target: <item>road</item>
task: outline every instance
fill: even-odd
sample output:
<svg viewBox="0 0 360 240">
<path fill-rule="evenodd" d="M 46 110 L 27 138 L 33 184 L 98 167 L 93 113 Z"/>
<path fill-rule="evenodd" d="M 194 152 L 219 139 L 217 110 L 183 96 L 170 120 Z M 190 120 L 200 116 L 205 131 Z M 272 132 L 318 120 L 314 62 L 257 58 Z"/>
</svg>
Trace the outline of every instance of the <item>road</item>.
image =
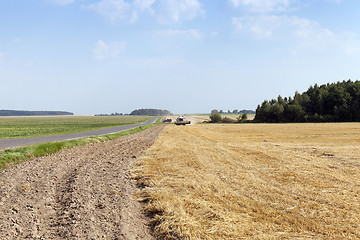
<svg viewBox="0 0 360 240">
<path fill-rule="evenodd" d="M 93 136 L 105 135 L 119 132 L 124 131 L 141 126 L 148 125 L 153 123 L 159 118 L 157 117 L 148 120 L 145 122 L 139 124 L 135 124 L 115 127 L 90 131 L 71 134 L 56 135 L 52 136 L 39 137 L 27 138 L 5 139 L 0 139 L 0 149 L 14 148 L 22 146 L 35 144 L 47 142 L 60 141 L 82 138 Z"/>
</svg>

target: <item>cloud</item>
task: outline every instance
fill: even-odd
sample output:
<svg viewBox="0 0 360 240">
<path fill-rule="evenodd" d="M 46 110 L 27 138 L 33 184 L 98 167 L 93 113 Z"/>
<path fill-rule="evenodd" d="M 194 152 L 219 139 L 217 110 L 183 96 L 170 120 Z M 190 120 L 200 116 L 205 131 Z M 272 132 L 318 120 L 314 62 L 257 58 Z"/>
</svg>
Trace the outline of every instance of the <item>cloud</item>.
<svg viewBox="0 0 360 240">
<path fill-rule="evenodd" d="M 115 21 L 124 19 L 129 17 L 129 10 L 131 9 L 131 5 L 123 0 L 102 0 L 102 1 L 92 4 L 83 7 L 83 8 L 94 11 L 105 18 L 110 21 Z"/>
<path fill-rule="evenodd" d="M 155 0 L 135 0 L 134 3 L 135 8 L 141 10 L 139 11 L 143 11 L 151 9 L 152 5 L 155 3 Z"/>
<path fill-rule="evenodd" d="M 237 8 L 242 7 L 247 8 L 253 11 L 265 12 L 276 11 L 283 11 L 288 9 L 295 0 L 229 0 L 233 7 Z"/>
<path fill-rule="evenodd" d="M 284 15 L 280 16 L 274 15 L 260 15 L 262 16 L 239 17 L 234 17 L 232 20 L 233 25 L 237 32 L 242 35 L 249 35 L 253 38 L 261 40 L 269 40 L 276 41 L 285 45 L 291 45 L 298 50 L 301 49 L 307 49 L 313 51 L 325 51 L 332 52 L 336 51 L 341 54 L 351 55 L 360 53 L 360 41 L 356 34 L 350 32 L 340 33 L 335 33 L 328 29 L 321 26 L 318 22 L 310 20 L 306 18 L 302 18 L 295 16 L 288 16 Z"/>
<path fill-rule="evenodd" d="M 171 21 L 180 22 L 186 20 L 191 20 L 204 13 L 204 11 L 201 3 L 197 0 L 160 0 L 160 4 L 164 10 L 164 14 L 167 18 L 173 20 Z M 168 21 L 163 17 L 165 16 L 160 16 L 161 21 Z"/>
<path fill-rule="evenodd" d="M 331 37 L 333 35 L 329 30 L 321 28 L 317 22 L 304 18 L 300 18 L 296 16 L 288 16 L 284 15 L 280 16 L 274 15 L 260 15 L 262 16 L 238 17 L 234 17 L 232 20 L 233 25 L 237 31 L 243 32 L 247 32 L 251 33 L 254 38 L 267 39 L 281 37 L 297 36 L 300 38 L 309 38 L 315 35 L 327 37 Z"/>
<path fill-rule="evenodd" d="M 130 20 L 131 23 L 134 23 L 138 21 L 139 15 L 145 12 L 149 13 L 150 15 L 154 15 L 155 13 L 152 7 L 156 0 L 135 0 L 132 5 L 132 12 Z"/>
<path fill-rule="evenodd" d="M 66 5 L 70 4 L 74 2 L 74 0 L 45 0 L 48 2 L 58 5 Z"/>
<path fill-rule="evenodd" d="M 127 42 L 123 41 L 115 41 L 108 43 L 103 42 L 105 41 L 99 40 L 96 44 L 94 49 L 93 50 L 93 55 L 94 59 L 101 61 L 102 60 L 110 59 L 119 57 L 121 53 L 125 51 L 126 46 Z"/>
<path fill-rule="evenodd" d="M 157 20 L 163 23 L 176 22 L 181 22 L 187 20 L 191 20 L 204 13 L 202 6 L 198 0 L 133 0 L 129 1 L 121 0 L 102 0 L 95 3 L 83 6 L 83 9 L 94 11 L 108 20 L 113 21 L 125 20 L 131 23 L 137 22 L 141 15 L 146 14 L 156 17 Z"/>
<path fill-rule="evenodd" d="M 170 29 L 170 30 L 165 31 L 166 35 L 173 37 L 185 37 L 187 39 L 193 39 L 198 40 L 202 38 L 202 34 L 197 30 L 196 29 L 182 30 L 174 30 Z"/>
</svg>

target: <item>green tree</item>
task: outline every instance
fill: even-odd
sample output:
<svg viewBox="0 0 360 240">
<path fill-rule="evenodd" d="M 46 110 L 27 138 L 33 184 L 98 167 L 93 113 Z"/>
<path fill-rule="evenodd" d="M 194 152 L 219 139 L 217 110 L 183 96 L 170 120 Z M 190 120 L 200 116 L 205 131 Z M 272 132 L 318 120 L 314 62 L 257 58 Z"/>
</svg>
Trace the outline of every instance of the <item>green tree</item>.
<svg viewBox="0 0 360 240">
<path fill-rule="evenodd" d="M 246 121 L 248 118 L 246 113 L 243 113 L 241 117 L 242 122 L 243 121 Z"/>
<path fill-rule="evenodd" d="M 300 93 L 296 91 L 294 97 L 283 98 L 279 95 L 277 99 L 273 99 L 269 101 L 265 100 L 262 104 L 257 107 L 256 112 L 255 121 L 260 122 L 322 122 L 326 121 L 330 122 L 335 121 L 360 121 L 360 81 L 354 81 L 349 80 L 340 82 L 328 84 L 310 86 L 306 92 Z"/>
<path fill-rule="evenodd" d="M 211 122 L 216 123 L 220 122 L 222 121 L 222 117 L 220 113 L 216 110 L 212 110 L 211 114 L 209 115 Z"/>
</svg>

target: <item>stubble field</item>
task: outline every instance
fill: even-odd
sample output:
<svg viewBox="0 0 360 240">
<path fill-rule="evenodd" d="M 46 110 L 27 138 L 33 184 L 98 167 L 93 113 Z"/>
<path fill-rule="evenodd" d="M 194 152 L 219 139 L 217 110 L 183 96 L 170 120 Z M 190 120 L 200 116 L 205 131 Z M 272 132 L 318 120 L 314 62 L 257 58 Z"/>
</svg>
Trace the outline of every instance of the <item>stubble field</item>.
<svg viewBox="0 0 360 240">
<path fill-rule="evenodd" d="M 138 185 L 144 187 L 137 197 L 145 203 L 145 210 L 151 215 L 155 234 L 157 238 L 192 239 L 360 239 L 360 123 L 327 123 L 325 124 L 239 124 L 235 125 L 201 124 L 186 126 L 169 125 L 164 129 L 159 138 L 142 159 L 134 175 L 138 180 Z"/>
</svg>

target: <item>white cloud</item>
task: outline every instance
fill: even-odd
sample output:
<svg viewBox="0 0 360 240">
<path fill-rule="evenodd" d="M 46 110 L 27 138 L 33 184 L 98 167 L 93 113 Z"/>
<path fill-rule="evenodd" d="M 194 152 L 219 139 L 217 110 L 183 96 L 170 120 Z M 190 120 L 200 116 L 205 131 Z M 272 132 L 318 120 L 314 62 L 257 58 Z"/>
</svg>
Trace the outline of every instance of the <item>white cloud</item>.
<svg viewBox="0 0 360 240">
<path fill-rule="evenodd" d="M 86 9 L 94 11 L 105 18 L 110 21 L 115 21 L 124 19 L 128 17 L 129 17 L 129 10 L 131 9 L 131 5 L 123 0 L 100 0 L 102 1 L 83 7 Z"/>
<path fill-rule="evenodd" d="M 135 8 L 140 10 L 143 11 L 150 9 L 151 9 L 152 6 L 155 2 L 155 0 L 135 0 L 134 3 Z"/>
<path fill-rule="evenodd" d="M 184 20 L 191 20 L 204 13 L 204 11 L 201 4 L 198 0 L 160 0 L 160 2 L 162 6 L 165 11 L 164 13 L 172 20 L 176 22 L 180 22 Z M 160 21 L 166 21 L 163 17 Z"/>
<path fill-rule="evenodd" d="M 45 0 L 48 2 L 58 5 L 66 5 L 70 4 L 74 2 L 74 0 Z"/>
<path fill-rule="evenodd" d="M 149 13 L 150 15 L 154 15 L 155 12 L 154 11 L 152 7 L 152 6 L 155 2 L 155 0 L 136 0 L 133 2 L 132 9 L 133 9 L 132 12 L 130 20 L 131 23 L 134 23 L 138 21 L 139 15 L 145 12 Z"/>
<path fill-rule="evenodd" d="M 271 38 L 282 37 L 297 36 L 300 38 L 307 38 L 314 37 L 314 35 L 323 35 L 327 37 L 332 34 L 329 30 L 321 28 L 317 22 L 304 18 L 300 18 L 296 16 L 288 16 L 284 15 L 280 16 L 274 15 L 260 15 L 262 16 L 240 17 L 238 18 L 234 17 L 232 21 L 235 29 L 241 32 L 249 32 L 256 38 L 263 38 L 267 39 Z"/>
<path fill-rule="evenodd" d="M 242 7 L 248 8 L 253 11 L 267 12 L 272 11 L 283 11 L 287 9 L 291 6 L 291 4 L 295 2 L 295 0 L 229 0 L 229 1 L 235 8 Z"/>
<path fill-rule="evenodd" d="M 107 20 L 114 21 L 125 20 L 131 23 L 136 23 L 142 14 L 149 14 L 152 16 L 156 16 L 159 21 L 163 23 L 167 23 L 171 21 L 179 22 L 187 20 L 191 20 L 204 13 L 202 6 L 198 0 L 133 0 L 129 1 L 121 0 L 102 0 L 95 3 L 84 6 L 82 7 L 85 9 L 91 10 L 106 18 Z"/>
<path fill-rule="evenodd" d="M 196 29 L 182 30 L 174 30 L 170 29 L 172 30 L 168 30 L 165 32 L 168 36 L 175 37 L 185 37 L 187 39 L 193 39 L 198 40 L 202 38 L 202 34 L 197 30 Z"/>
<path fill-rule="evenodd" d="M 254 39 L 274 40 L 285 45 L 291 45 L 295 48 L 300 49 L 307 49 L 311 51 L 323 51 L 336 52 L 342 54 L 351 55 L 360 53 L 360 40 L 354 33 L 335 33 L 328 29 L 323 27 L 317 22 L 304 18 L 300 18 L 296 16 L 288 16 L 284 15 L 280 16 L 270 15 L 263 15 L 261 16 L 257 16 L 233 18 L 232 23 L 237 32 L 241 34 L 250 34 Z"/>
<path fill-rule="evenodd" d="M 93 53 L 94 59 L 99 60 L 99 61 L 114 58 L 119 57 L 122 52 L 124 52 L 127 42 L 123 41 L 116 41 L 108 43 L 103 42 L 105 41 L 99 40 L 96 44 L 95 48 L 93 49 Z"/>
</svg>

